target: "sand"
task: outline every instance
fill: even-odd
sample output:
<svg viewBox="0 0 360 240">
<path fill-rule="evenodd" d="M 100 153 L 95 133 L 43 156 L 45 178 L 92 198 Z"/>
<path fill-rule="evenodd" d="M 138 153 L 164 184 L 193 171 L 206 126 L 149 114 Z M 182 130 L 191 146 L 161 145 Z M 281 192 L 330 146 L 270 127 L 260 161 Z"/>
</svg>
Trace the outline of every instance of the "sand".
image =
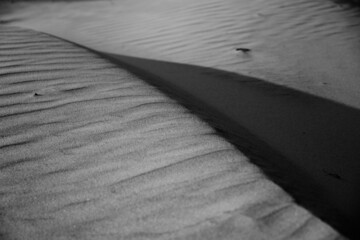
<svg viewBox="0 0 360 240">
<path fill-rule="evenodd" d="M 305 207 L 324 220 L 347 235 L 353 235 L 357 227 L 351 226 L 358 216 L 359 204 L 358 187 L 360 166 L 357 160 L 360 152 L 359 140 L 360 130 L 357 126 L 360 120 L 359 109 L 360 105 L 358 77 L 360 73 L 357 42 L 351 39 L 358 39 L 356 16 L 345 15 L 331 3 L 318 4 L 305 0 L 285 5 L 278 1 L 244 1 L 240 6 L 231 1 L 188 1 L 181 3 L 160 0 L 151 2 L 137 1 L 99 1 L 64 4 L 60 2 L 35 5 L 20 3 L 10 7 L 8 13 L 2 17 L 3 23 L 30 28 L 49 33 L 95 50 L 103 57 L 109 59 L 120 68 L 126 68 L 188 107 L 193 112 L 223 132 L 225 137 L 244 153 L 270 177 Z M 238 47 L 249 47 L 252 51 L 246 54 L 234 51 Z M 332 24 L 332 28 L 326 25 L 330 19 L 341 19 Z M 299 8 L 307 11 L 307 15 L 297 15 Z M 243 76 L 242 72 L 265 79 Z M 257 4 L 268 10 L 258 12 Z M 275 10 L 280 3 L 284 11 Z M 285 21 L 289 15 L 295 21 Z"/>
<path fill-rule="evenodd" d="M 360 129 L 356 127 L 360 120 L 360 113 L 355 109 L 335 102 L 269 83 L 263 80 L 214 69 L 182 64 L 144 59 L 106 53 L 99 53 L 119 66 L 130 69 L 187 106 L 224 133 L 240 150 L 244 152 L 276 182 L 284 188 L 306 207 L 325 220 L 347 233 L 354 234 L 356 229 L 355 224 L 359 211 L 359 198 L 358 189 L 360 164 L 357 160 L 360 153 L 360 147 L 359 143 Z"/>
<path fill-rule="evenodd" d="M 127 71 L 117 67 L 95 55 L 73 45 L 33 31 L 2 27 L 1 32 L 1 167 L 0 183 L 1 239 L 173 239 L 280 239 L 334 239 L 339 237 L 334 230 L 294 202 L 283 190 L 269 180 L 241 153 L 214 132 L 209 126 L 175 102 Z"/>
<path fill-rule="evenodd" d="M 12 4 L 12 11 L 2 16 L 1 19 L 15 25 L 47 32 L 98 50 L 117 54 L 209 67 L 265 79 L 266 81 L 332 100 L 353 107 L 360 108 L 359 87 L 360 65 L 360 17 L 357 10 L 345 9 L 330 0 L 298 0 L 294 1 L 280 0 L 196 0 L 184 0 L 180 1 L 166 0 L 149 1 L 145 0 L 96 0 L 94 1 L 73 1 L 69 3 L 62 1 Z M 243 54 L 236 51 L 239 46 L 252 49 L 251 54 Z"/>
</svg>

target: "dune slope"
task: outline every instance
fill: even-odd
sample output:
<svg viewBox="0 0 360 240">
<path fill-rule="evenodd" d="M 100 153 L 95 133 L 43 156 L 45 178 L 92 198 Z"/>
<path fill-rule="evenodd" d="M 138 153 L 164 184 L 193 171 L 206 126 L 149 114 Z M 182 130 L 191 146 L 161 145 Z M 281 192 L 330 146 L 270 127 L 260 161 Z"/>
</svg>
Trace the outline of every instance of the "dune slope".
<svg viewBox="0 0 360 240">
<path fill-rule="evenodd" d="M 270 82 L 312 94 L 360 109 L 359 85 L 360 67 L 360 16 L 357 10 L 344 9 L 330 0 L 290 0 L 184 0 L 180 1 L 168 0 L 97 0 L 93 1 L 52 1 L 41 3 L 22 2 L 3 6 L 11 9 L 0 19 L 11 24 L 49 33 L 101 51 L 144 58 L 203 66 L 247 75 L 264 79 Z M 242 47 L 251 48 L 251 52 L 246 54 L 235 50 Z"/>
<path fill-rule="evenodd" d="M 268 179 L 238 151 L 230 144 L 216 135 L 211 128 L 173 101 L 140 79 L 87 51 L 43 34 L 17 28 L 0 27 L 0 85 L 0 235 L 2 239 L 217 239 L 340 239 L 341 237 L 334 230 L 294 202 L 286 193 Z"/>
</svg>

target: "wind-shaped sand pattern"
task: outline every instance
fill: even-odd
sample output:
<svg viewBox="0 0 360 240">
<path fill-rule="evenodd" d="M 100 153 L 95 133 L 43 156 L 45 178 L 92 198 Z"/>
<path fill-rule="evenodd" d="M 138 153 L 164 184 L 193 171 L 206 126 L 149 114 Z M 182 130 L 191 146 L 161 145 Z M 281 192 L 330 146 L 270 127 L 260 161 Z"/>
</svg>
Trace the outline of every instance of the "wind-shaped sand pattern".
<svg viewBox="0 0 360 240">
<path fill-rule="evenodd" d="M 245 156 L 217 134 L 208 125 L 175 102 L 137 77 L 88 51 L 44 34 L 18 28 L 0 27 L 0 123 L 0 237 L 4 239 L 217 239 L 340 239 L 338 233 L 326 224 L 298 205 L 279 187 L 266 178 L 258 168 L 249 162 Z"/>
</svg>

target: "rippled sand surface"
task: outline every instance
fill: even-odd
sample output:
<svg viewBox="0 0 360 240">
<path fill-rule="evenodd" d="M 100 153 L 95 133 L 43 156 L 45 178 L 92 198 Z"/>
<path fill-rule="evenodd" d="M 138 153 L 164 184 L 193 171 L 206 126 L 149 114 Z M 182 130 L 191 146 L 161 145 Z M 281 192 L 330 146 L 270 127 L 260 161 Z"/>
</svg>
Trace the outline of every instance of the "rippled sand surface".
<svg viewBox="0 0 360 240">
<path fill-rule="evenodd" d="M 0 150 L 1 154 L 0 171 L 0 239 L 240 239 L 340 239 L 339 235 L 327 225 L 293 202 L 291 198 L 268 179 L 238 151 L 230 144 L 216 135 L 211 128 L 158 91 L 130 73 L 83 49 L 43 34 L 17 28 L 0 27 L 0 86 Z"/>
<path fill-rule="evenodd" d="M 360 101 L 360 17 L 357 11 L 336 4 L 330 0 L 296 0 L 292 1 L 282 0 L 185 0 L 181 1 L 167 0 L 148 1 L 144 0 L 98 0 L 92 1 L 63 1 L 7 4 L 0 7 L 0 23 L 20 26 L 46 32 L 98 50 L 109 53 L 124 61 L 178 86 L 187 88 L 199 98 L 206 96 L 205 100 L 236 121 L 309 172 L 312 177 L 325 186 L 326 192 L 320 193 L 348 216 L 356 218 L 358 175 L 358 133 L 356 121 L 359 117 Z M 12 104 L 12 98 L 5 96 L 0 100 L 9 105 L 5 108 L 8 113 L 33 106 Z M 251 75 L 265 80 L 245 78 L 230 73 Z M 252 49 L 247 53 L 235 50 L 242 47 Z M 293 92 L 275 86 L 285 86 L 299 91 Z M 57 78 L 61 78 L 67 71 L 56 72 Z M 24 72 L 20 76 L 26 79 L 30 73 Z M 47 71 L 51 72 L 53 65 L 48 65 Z M 241 92 L 241 96 L 237 98 L 235 92 Z M 46 89 L 46 94 L 56 90 Z M 5 75 L 8 67 L 4 65 Z M 215 85 L 219 92 L 213 91 Z M 74 69 L 68 64 L 69 71 Z M 304 92 L 311 95 L 304 95 L 299 92 Z M 233 82 L 240 79 L 239 84 Z M 235 112 L 231 106 L 237 107 Z M 213 68 L 205 69 L 200 66 Z"/>
<path fill-rule="evenodd" d="M 293 88 L 355 107 L 360 109 L 359 85 L 360 67 L 360 17 L 358 12 L 338 5 L 330 0 L 296 0 L 292 1 L 282 0 L 185 0 L 181 1 L 165 0 L 148 1 L 144 0 L 106 0 L 98 1 L 72 3 L 19 4 L 13 8 L 18 10 L 12 15 L 3 18 L 18 20 L 15 24 L 49 32 L 103 51 L 140 57 L 206 66 L 263 78 L 271 82 Z M 252 48 L 251 54 L 244 54 L 235 50 L 240 47 Z"/>
</svg>

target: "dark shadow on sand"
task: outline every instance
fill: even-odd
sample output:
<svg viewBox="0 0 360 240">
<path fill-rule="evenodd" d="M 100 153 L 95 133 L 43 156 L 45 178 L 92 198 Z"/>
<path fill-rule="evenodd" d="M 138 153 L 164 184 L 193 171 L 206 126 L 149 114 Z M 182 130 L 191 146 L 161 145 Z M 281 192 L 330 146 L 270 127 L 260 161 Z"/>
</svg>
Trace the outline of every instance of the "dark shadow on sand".
<svg viewBox="0 0 360 240">
<path fill-rule="evenodd" d="M 356 109 L 325 99 L 254 78 L 220 70 L 204 67 L 145 59 L 107 53 L 96 52 L 118 65 L 126 68 L 174 98 L 215 127 L 220 134 L 224 136 L 234 144 L 268 175 L 271 179 L 281 186 L 301 204 L 347 236 L 355 238 L 357 230 L 354 223 L 358 220 L 359 207 L 360 159 L 360 110 Z"/>
</svg>

